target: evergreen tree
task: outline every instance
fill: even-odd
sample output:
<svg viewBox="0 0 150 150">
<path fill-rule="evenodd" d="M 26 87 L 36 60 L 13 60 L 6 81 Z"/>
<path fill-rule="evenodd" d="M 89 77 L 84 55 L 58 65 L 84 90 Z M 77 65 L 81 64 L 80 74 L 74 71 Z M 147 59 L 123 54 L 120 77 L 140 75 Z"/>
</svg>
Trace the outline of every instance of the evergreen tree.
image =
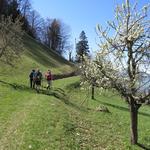
<svg viewBox="0 0 150 150">
<path fill-rule="evenodd" d="M 84 55 L 87 56 L 89 56 L 89 48 L 88 41 L 86 35 L 84 31 L 83 30 L 80 34 L 79 40 L 80 39 L 78 43 L 76 45 L 76 54 L 77 52 L 76 61 L 78 62 L 82 62 L 84 59 Z"/>
</svg>

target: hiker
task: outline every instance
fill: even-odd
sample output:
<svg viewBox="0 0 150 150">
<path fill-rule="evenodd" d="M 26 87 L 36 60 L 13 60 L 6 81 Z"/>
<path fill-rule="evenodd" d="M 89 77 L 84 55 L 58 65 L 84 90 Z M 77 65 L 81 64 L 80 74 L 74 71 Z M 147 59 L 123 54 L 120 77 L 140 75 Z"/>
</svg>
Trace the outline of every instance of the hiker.
<svg viewBox="0 0 150 150">
<path fill-rule="evenodd" d="M 35 74 L 35 77 L 34 78 L 37 92 L 39 92 L 41 84 L 42 76 L 42 74 L 38 68 Z"/>
<path fill-rule="evenodd" d="M 33 69 L 29 75 L 30 81 L 30 88 L 34 88 L 35 84 L 34 83 L 34 78 L 35 70 Z"/>
<path fill-rule="evenodd" d="M 50 89 L 52 84 L 52 78 L 53 80 L 51 72 L 49 69 L 45 75 L 45 77 L 47 81 L 47 89 Z"/>
</svg>

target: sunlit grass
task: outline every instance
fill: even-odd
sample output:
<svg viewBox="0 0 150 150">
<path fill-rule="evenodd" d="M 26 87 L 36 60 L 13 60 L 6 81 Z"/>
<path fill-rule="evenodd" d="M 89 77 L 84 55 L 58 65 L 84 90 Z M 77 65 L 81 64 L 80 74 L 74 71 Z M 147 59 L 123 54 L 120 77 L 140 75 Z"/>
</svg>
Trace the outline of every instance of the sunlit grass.
<svg viewBox="0 0 150 150">
<path fill-rule="evenodd" d="M 124 101 L 122 101 L 120 97 L 109 91 L 105 92 L 100 95 L 98 90 L 96 90 L 95 100 L 89 99 L 90 93 L 79 88 L 79 77 L 70 78 L 54 81 L 53 88 L 50 92 L 44 90 L 38 95 L 35 90 L 21 89 L 15 89 L 7 85 L 0 86 L 3 91 L 1 95 L 2 99 L 0 102 L 0 149 L 16 150 L 17 149 L 21 150 L 32 149 L 37 150 L 46 149 L 51 150 L 56 149 L 93 149 L 97 150 L 102 149 L 109 149 L 107 150 L 118 149 L 122 150 L 131 149 L 140 149 L 139 147 L 130 145 L 130 122 L 128 108 Z M 149 123 L 150 112 L 149 107 L 145 106 L 141 110 L 139 117 L 139 142 L 145 144 L 147 147 L 150 146 L 149 135 L 150 132 Z M 100 105 L 104 105 L 109 109 L 110 113 L 100 112 L 96 111 L 96 108 Z M 7 96 L 3 93 L 8 92 Z"/>
</svg>

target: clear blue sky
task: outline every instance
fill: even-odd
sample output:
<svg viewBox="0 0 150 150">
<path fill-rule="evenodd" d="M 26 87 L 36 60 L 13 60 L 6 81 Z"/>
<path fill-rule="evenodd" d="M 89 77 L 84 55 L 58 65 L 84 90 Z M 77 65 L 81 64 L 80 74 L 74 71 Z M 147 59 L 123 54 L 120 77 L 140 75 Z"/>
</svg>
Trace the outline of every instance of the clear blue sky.
<svg viewBox="0 0 150 150">
<path fill-rule="evenodd" d="M 98 41 L 98 37 L 95 32 L 95 26 L 98 24 L 105 26 L 107 21 L 113 19 L 114 15 L 114 7 L 116 3 L 121 3 L 125 0 L 32 0 L 32 5 L 34 9 L 38 11 L 41 15 L 42 17 L 47 18 L 47 17 L 52 18 L 56 18 L 60 19 L 66 24 L 70 26 L 72 34 L 72 39 L 73 45 L 75 42 L 75 38 L 78 40 L 79 35 L 83 29 L 85 31 L 88 38 L 89 43 L 89 47 L 94 51 L 98 50 L 97 46 L 96 41 Z M 141 7 L 142 5 L 147 4 L 150 0 L 138 0 L 138 1 Z M 137 0 L 131 0 L 132 2 Z"/>
</svg>

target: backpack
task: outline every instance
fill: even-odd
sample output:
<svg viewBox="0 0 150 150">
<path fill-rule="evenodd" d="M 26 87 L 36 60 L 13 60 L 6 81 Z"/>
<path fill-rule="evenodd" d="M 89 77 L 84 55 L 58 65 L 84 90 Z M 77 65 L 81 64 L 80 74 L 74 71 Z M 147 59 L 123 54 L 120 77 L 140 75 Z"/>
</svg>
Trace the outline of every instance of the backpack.
<svg viewBox="0 0 150 150">
<path fill-rule="evenodd" d="M 40 72 L 39 71 L 36 75 L 36 80 L 39 80 L 37 81 L 41 80 L 42 76 Z"/>
<path fill-rule="evenodd" d="M 47 74 L 47 80 L 51 80 L 51 74 Z"/>
</svg>

